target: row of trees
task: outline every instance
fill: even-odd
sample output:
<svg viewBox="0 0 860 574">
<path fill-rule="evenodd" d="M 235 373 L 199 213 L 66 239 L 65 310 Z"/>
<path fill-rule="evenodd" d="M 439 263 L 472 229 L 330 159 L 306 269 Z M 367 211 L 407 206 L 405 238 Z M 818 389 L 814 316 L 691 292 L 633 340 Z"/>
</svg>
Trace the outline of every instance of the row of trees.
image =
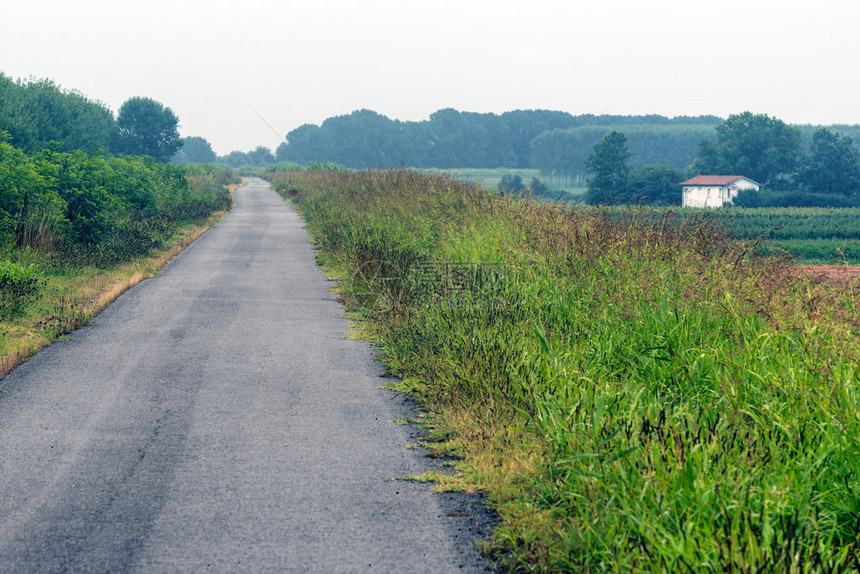
<svg viewBox="0 0 860 574">
<path fill-rule="evenodd" d="M 132 97 L 121 106 L 116 117 L 105 104 L 88 98 L 78 92 L 65 90 L 49 80 L 14 81 L 0 73 L 0 132 L 5 132 L 5 140 L 13 146 L 31 154 L 47 147 L 60 152 L 82 151 L 88 153 L 102 152 L 120 155 L 148 155 L 159 161 L 167 161 L 183 146 L 178 131 L 178 118 L 171 109 L 150 98 Z"/>
<path fill-rule="evenodd" d="M 461 112 L 453 109 L 442 109 L 432 114 L 428 120 L 417 122 L 394 121 L 369 109 L 327 119 L 319 126 L 307 124 L 287 133 L 286 141 L 276 151 L 276 160 L 304 163 L 310 160 L 332 161 L 355 168 L 376 168 L 403 165 L 426 168 L 500 167 L 521 168 L 536 167 L 548 174 L 578 174 L 584 170 L 584 159 L 597 140 L 613 128 L 630 128 L 635 125 L 643 133 L 649 130 L 659 133 L 655 140 L 666 140 L 662 145 L 642 144 L 642 150 L 651 149 L 660 157 L 681 154 L 673 163 L 689 163 L 695 155 L 695 146 L 707 127 L 711 131 L 721 120 L 713 116 L 669 118 L 656 115 L 641 116 L 583 115 L 575 116 L 565 112 L 541 110 L 518 110 L 501 114 Z M 558 138 L 566 131 L 574 131 L 577 144 L 586 142 L 575 149 L 569 138 Z M 676 132 L 694 132 L 684 138 L 674 137 Z M 540 135 L 544 139 L 534 143 Z"/>
<path fill-rule="evenodd" d="M 253 150 L 247 152 L 233 151 L 223 156 L 218 156 L 213 150 L 210 143 L 202 137 L 193 136 L 182 138 L 182 146 L 176 154 L 171 158 L 171 162 L 178 164 L 201 164 L 220 163 L 232 168 L 251 167 L 266 167 L 277 162 L 275 155 L 271 150 L 263 146 L 259 146 Z"/>
<path fill-rule="evenodd" d="M 679 170 L 685 170 L 696 158 L 698 143 L 704 139 L 712 141 L 715 137 L 715 127 L 723 120 L 703 116 L 700 123 L 677 122 L 671 119 L 669 123 L 656 123 L 591 125 L 563 130 L 550 130 L 539 135 L 530 142 L 532 167 L 557 180 L 566 180 L 575 183 L 584 181 L 586 176 L 586 161 L 596 143 L 612 131 L 620 131 L 625 134 L 630 155 L 630 164 L 637 168 L 660 163 Z"/>
<path fill-rule="evenodd" d="M 715 128 L 715 138 L 702 138 L 699 142 L 697 156 L 684 172 L 663 164 L 636 169 L 630 166 L 632 155 L 625 132 L 613 130 L 597 142 L 585 162 L 589 175 L 586 201 L 593 203 L 677 203 L 680 199 L 679 183 L 686 178 L 701 174 L 742 175 L 761 183 L 767 191 L 741 193 L 736 204 L 752 206 L 778 205 L 783 206 L 843 206 L 860 204 L 860 150 L 851 136 L 826 128 L 812 130 L 807 150 L 803 145 L 803 130 L 766 115 L 745 112 L 731 116 Z"/>
</svg>

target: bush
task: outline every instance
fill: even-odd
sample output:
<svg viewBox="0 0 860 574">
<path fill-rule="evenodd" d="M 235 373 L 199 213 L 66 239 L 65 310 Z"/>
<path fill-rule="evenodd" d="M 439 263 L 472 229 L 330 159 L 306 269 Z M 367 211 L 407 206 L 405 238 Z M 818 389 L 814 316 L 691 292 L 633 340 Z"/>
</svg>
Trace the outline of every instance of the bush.
<svg viewBox="0 0 860 574">
<path fill-rule="evenodd" d="M 777 192 L 769 190 L 741 190 L 733 201 L 735 206 L 751 208 L 770 207 L 832 207 L 837 208 L 860 207 L 860 196 L 850 196 L 839 194 L 832 194 L 790 191 L 783 191 Z"/>
<path fill-rule="evenodd" d="M 24 266 L 18 263 L 5 260 L 0 262 L 0 319 L 8 319 L 21 314 L 25 307 L 37 298 L 42 281 L 41 274 L 32 266 Z"/>
<path fill-rule="evenodd" d="M 267 172 L 273 173 L 279 171 L 290 171 L 303 170 L 304 166 L 294 162 L 286 161 L 282 161 L 276 163 L 270 164 L 265 168 Z"/>
</svg>

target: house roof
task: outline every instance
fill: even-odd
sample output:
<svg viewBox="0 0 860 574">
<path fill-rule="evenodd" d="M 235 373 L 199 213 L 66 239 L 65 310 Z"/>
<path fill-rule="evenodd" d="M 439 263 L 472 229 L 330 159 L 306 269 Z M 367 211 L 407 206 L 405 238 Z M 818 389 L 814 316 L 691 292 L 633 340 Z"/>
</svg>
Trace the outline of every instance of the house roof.
<svg viewBox="0 0 860 574">
<path fill-rule="evenodd" d="M 680 185 L 687 185 L 691 186 L 700 185 L 700 186 L 727 185 L 739 179 L 748 179 L 743 176 L 731 175 L 727 176 L 719 175 L 700 175 L 680 183 Z"/>
</svg>

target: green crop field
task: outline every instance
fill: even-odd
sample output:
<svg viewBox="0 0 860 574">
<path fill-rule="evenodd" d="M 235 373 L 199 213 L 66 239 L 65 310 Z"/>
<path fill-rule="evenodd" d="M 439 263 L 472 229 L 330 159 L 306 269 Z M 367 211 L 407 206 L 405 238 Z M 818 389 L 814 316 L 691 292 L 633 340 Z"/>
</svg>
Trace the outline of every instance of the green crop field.
<svg viewBox="0 0 860 574">
<path fill-rule="evenodd" d="M 761 254 L 789 254 L 797 263 L 840 264 L 860 264 L 860 208 L 730 208 L 714 210 L 709 215 L 741 239 L 750 240 L 763 240 L 758 249 Z M 691 212 L 701 214 L 700 210 L 682 210 Z"/>
<path fill-rule="evenodd" d="M 412 393 L 425 406 L 429 453 L 454 458 L 454 473 L 412 477 L 437 481 L 439 488 L 482 491 L 500 519 L 484 550 L 501 570 L 516 572 L 840 572 L 860 569 L 860 285 L 834 285 L 798 272 L 774 258 L 756 257 L 754 242 L 736 240 L 718 218 L 690 213 L 606 210 L 508 198 L 453 179 L 399 170 L 355 173 L 298 172 L 273 174 L 274 186 L 298 204 L 329 273 L 340 279 L 339 290 L 360 334 L 379 345 L 388 374 L 401 378 L 396 388 Z"/>
</svg>

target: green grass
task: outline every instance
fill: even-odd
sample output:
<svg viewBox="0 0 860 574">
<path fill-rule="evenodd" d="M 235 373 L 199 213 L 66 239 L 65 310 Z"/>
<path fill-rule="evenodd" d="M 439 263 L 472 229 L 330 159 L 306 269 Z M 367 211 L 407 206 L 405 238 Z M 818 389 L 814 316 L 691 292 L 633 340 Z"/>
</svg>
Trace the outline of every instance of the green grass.
<svg viewBox="0 0 860 574">
<path fill-rule="evenodd" d="M 542 176 L 539 169 L 489 168 L 473 168 L 447 169 L 425 168 L 418 171 L 431 175 L 451 176 L 469 183 L 481 185 L 489 190 L 497 190 L 502 178 L 506 175 L 514 176 L 519 175 L 527 187 L 534 177 L 540 179 L 553 190 L 562 191 L 572 196 L 579 197 L 585 194 L 586 189 L 582 187 L 559 185 Z"/>
<path fill-rule="evenodd" d="M 640 210 L 612 211 L 509 200 L 457 180 L 405 171 L 276 174 L 276 187 L 296 200 L 330 273 L 340 278 L 343 299 L 359 319 L 357 329 L 380 346 L 389 374 L 397 375 L 427 409 L 432 450 L 460 457 L 457 475 L 440 486 L 457 490 L 480 488 L 498 513 L 500 522 L 485 551 L 503 570 L 519 572 L 844 571 L 860 567 L 860 394 L 857 387 L 860 328 L 860 285 L 840 288 L 800 274 L 775 259 L 758 259 L 753 242 L 736 242 L 713 220 Z M 361 265 L 383 260 L 399 272 L 355 282 Z"/>
</svg>

